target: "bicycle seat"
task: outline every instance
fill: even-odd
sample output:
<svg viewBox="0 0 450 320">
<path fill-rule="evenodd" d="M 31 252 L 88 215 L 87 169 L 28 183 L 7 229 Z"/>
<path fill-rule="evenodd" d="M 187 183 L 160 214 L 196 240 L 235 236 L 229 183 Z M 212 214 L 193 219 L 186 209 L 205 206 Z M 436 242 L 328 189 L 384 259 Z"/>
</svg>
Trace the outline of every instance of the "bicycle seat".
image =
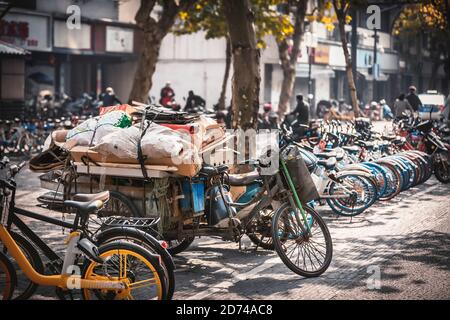
<svg viewBox="0 0 450 320">
<path fill-rule="evenodd" d="M 319 158 L 324 159 L 335 158 L 337 156 L 336 152 L 332 151 L 331 152 L 327 152 L 315 153 L 314 155 Z"/>
<path fill-rule="evenodd" d="M 355 154 L 359 152 L 360 150 L 361 149 L 357 146 L 343 146 L 342 148 L 346 151 L 352 154 Z"/>
<path fill-rule="evenodd" d="M 109 199 L 110 195 L 109 191 L 98 192 L 100 193 L 87 194 L 81 193 L 75 194 L 71 197 L 73 201 L 84 202 L 91 202 L 96 200 L 100 200 L 103 202 L 107 202 Z"/>
<path fill-rule="evenodd" d="M 332 157 L 327 159 L 322 159 L 317 162 L 317 164 L 322 166 L 329 170 L 333 169 L 335 166 L 337 162 L 336 158 Z"/>
<path fill-rule="evenodd" d="M 203 166 L 199 172 L 199 175 L 206 176 L 208 177 L 213 176 L 227 172 L 229 169 L 230 168 L 226 165 L 212 166 L 205 165 L 207 166 Z"/>
<path fill-rule="evenodd" d="M 395 140 L 397 136 L 396 135 L 392 135 L 386 136 L 382 135 L 381 138 L 383 140 L 390 141 Z"/>
<path fill-rule="evenodd" d="M 339 161 L 343 159 L 345 155 L 345 154 L 344 150 L 340 147 L 335 147 L 337 148 L 327 148 L 323 150 L 327 153 L 329 153 L 333 152 L 337 155 L 335 156 L 337 160 L 338 161 Z"/>
<path fill-rule="evenodd" d="M 229 177 L 229 184 L 232 186 L 245 186 L 250 184 L 254 182 L 260 178 L 259 172 L 255 170 L 247 173 L 237 174 L 231 174 L 227 177 Z"/>
<path fill-rule="evenodd" d="M 76 209 L 78 213 L 84 216 L 89 214 L 94 213 L 101 209 L 102 209 L 103 205 L 104 205 L 103 201 L 99 200 L 95 200 L 90 202 L 83 202 L 68 200 L 64 201 L 64 206 L 70 207 Z"/>
</svg>

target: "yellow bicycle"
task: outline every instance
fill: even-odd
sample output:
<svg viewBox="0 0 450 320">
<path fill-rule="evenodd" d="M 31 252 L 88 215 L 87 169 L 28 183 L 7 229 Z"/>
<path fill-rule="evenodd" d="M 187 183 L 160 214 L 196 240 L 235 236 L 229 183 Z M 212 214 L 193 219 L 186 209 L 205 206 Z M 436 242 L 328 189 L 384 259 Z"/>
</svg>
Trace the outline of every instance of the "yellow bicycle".
<svg viewBox="0 0 450 320">
<path fill-rule="evenodd" d="M 137 299 L 141 300 L 154 299 L 167 299 L 167 279 L 163 268 L 160 264 L 159 256 L 153 254 L 141 245 L 123 239 L 107 243 L 97 247 L 87 231 L 87 222 L 90 214 L 95 214 L 104 207 L 104 201 L 96 200 L 88 202 L 70 201 L 64 201 L 65 206 L 75 209 L 76 213 L 69 236 L 65 241 L 67 248 L 59 274 L 47 275 L 35 269 L 34 265 L 23 252 L 10 231 L 12 223 L 18 219 L 14 210 L 16 186 L 14 175 L 25 165 L 23 163 L 18 166 L 10 166 L 11 177 L 7 179 L 0 179 L 0 241 L 5 248 L 0 257 L 0 298 L 7 299 L 11 298 L 17 280 L 15 271 L 5 253 L 14 259 L 25 276 L 37 285 L 56 287 L 64 292 L 76 291 L 81 293 L 83 299 Z M 35 239 L 39 237 L 34 233 L 29 237 Z M 0 169 L 6 166 L 0 160 Z"/>
</svg>

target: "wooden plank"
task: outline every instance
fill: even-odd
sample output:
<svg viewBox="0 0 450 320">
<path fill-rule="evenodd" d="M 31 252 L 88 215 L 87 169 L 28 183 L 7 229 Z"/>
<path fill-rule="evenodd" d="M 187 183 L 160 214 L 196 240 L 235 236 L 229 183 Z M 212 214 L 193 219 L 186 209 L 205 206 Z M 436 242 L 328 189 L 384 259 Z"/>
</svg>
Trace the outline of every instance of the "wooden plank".
<svg viewBox="0 0 450 320">
<path fill-rule="evenodd" d="M 130 177 L 143 178 L 142 172 L 139 166 L 135 168 L 114 167 L 110 166 L 98 166 L 92 165 L 88 167 L 82 163 L 75 162 L 75 166 L 78 173 L 101 175 L 113 176 L 122 177 Z M 148 177 L 158 178 L 162 178 L 170 176 L 169 172 L 160 170 L 151 169 L 147 168 L 148 167 L 156 167 L 154 166 L 147 166 L 146 165 Z M 164 167 L 162 166 L 156 166 L 158 167 Z"/>
<path fill-rule="evenodd" d="M 114 168 L 135 169 L 141 169 L 141 167 L 139 164 L 135 164 L 115 163 L 106 163 L 102 162 L 97 164 L 102 167 Z M 151 170 L 166 171 L 175 172 L 179 169 L 173 166 L 161 165 L 145 165 L 145 166 L 147 170 Z M 95 166 L 96 165 L 91 165 L 91 167 Z"/>
</svg>

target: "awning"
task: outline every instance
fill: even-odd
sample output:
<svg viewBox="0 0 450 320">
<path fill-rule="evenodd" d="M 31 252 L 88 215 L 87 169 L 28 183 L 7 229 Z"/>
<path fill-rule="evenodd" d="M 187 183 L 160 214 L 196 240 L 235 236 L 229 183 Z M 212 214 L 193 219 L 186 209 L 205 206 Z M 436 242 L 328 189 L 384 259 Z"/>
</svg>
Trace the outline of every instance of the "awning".
<svg viewBox="0 0 450 320">
<path fill-rule="evenodd" d="M 358 73 L 364 77 L 366 81 L 372 81 L 374 80 L 374 76 L 369 74 L 368 72 L 369 71 L 365 69 L 363 70 L 358 70 Z M 386 74 L 380 71 L 379 76 L 376 80 L 377 81 L 386 81 L 389 79 L 389 75 Z"/>
<path fill-rule="evenodd" d="M 22 48 L 11 44 L 0 40 L 0 54 L 22 55 L 26 55 L 31 53 L 30 52 Z"/>
<path fill-rule="evenodd" d="M 314 79 L 321 77 L 323 77 L 334 78 L 335 74 L 335 72 L 328 66 L 312 65 L 311 68 L 311 78 Z M 296 77 L 304 78 L 308 78 L 309 72 L 309 65 L 307 64 L 297 64 L 296 69 Z"/>
</svg>

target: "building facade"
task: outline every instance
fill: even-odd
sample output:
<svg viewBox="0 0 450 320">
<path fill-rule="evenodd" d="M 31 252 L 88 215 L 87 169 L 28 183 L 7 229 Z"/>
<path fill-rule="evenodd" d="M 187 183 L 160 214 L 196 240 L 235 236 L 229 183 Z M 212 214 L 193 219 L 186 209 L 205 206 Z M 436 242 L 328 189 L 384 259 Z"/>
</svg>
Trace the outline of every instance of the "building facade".
<svg viewBox="0 0 450 320">
<path fill-rule="evenodd" d="M 2 19 L 0 27 L 0 40 L 30 51 L 25 63 L 25 85 L 23 99 L 27 99 L 38 94 L 42 90 L 47 89 L 53 92 L 63 92 L 73 97 L 77 97 L 84 93 L 99 94 L 109 83 L 108 78 L 120 78 L 120 71 L 124 72 L 127 64 L 136 64 L 139 47 L 135 25 L 131 23 L 119 22 L 118 17 L 118 1 L 103 0 L 87 1 L 53 0 L 36 0 L 17 7 L 13 7 Z M 68 21 L 74 12 L 67 9 L 72 5 L 77 5 L 80 9 L 80 24 L 75 26 Z M 128 94 L 123 90 L 123 95 Z"/>
</svg>

